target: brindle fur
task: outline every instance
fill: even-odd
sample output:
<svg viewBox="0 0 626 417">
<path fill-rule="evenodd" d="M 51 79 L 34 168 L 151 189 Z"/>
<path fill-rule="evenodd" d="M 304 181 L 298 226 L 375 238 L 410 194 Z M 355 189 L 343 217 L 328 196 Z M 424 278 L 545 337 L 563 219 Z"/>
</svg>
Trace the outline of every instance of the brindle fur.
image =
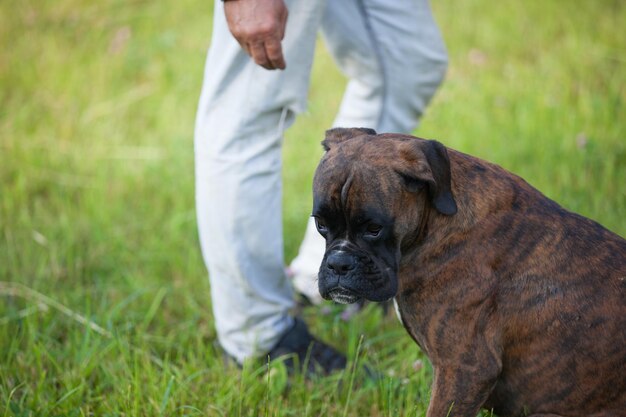
<svg viewBox="0 0 626 417">
<path fill-rule="evenodd" d="M 475 416 L 481 407 L 502 416 L 543 415 L 566 416 L 626 416 L 626 241 L 595 222 L 565 210 L 518 177 L 493 164 L 443 147 L 437 142 L 393 134 L 379 134 L 367 129 L 330 129 L 324 144 L 327 151 L 317 170 L 314 183 L 314 213 L 327 240 L 327 251 L 319 273 L 320 293 L 330 299 L 341 286 L 339 301 L 353 301 L 362 298 L 378 301 L 395 297 L 405 328 L 430 359 L 435 370 L 428 416 Z M 367 234 L 365 225 L 383 223 L 383 235 L 375 238 Z M 329 267 L 328 256 L 340 257 L 344 267 Z"/>
</svg>

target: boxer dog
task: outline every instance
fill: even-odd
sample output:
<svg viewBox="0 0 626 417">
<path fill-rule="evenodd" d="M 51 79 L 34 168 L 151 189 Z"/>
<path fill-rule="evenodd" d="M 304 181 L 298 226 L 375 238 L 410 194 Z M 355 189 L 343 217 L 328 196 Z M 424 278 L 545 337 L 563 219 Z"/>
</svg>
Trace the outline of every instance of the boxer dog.
<svg viewBox="0 0 626 417">
<path fill-rule="evenodd" d="M 433 363 L 434 376 L 427 417 L 460 416 L 475 417 L 482 407 L 500 416 L 626 416 L 626 241 L 593 221 L 563 209 L 520 178 L 495 165 L 444 147 L 441 143 L 398 134 L 378 134 L 370 129 L 338 129 L 329 130 L 323 144 L 326 151 L 315 173 L 313 216 L 326 243 L 326 252 L 319 273 L 319 291 L 324 298 L 345 304 L 361 300 L 382 301 L 394 298 L 404 327 Z"/>
</svg>

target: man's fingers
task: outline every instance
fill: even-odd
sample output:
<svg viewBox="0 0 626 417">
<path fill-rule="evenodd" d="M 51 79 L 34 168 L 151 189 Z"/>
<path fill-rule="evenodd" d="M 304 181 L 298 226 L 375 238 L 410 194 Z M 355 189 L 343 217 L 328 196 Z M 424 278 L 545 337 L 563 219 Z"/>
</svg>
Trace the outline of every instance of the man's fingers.
<svg viewBox="0 0 626 417">
<path fill-rule="evenodd" d="M 280 40 L 274 38 L 270 38 L 265 43 L 265 49 L 266 55 L 273 69 L 284 69 L 286 67 L 281 44 Z"/>
<path fill-rule="evenodd" d="M 224 4 L 224 12 L 230 31 L 242 47 L 253 59 L 255 63 L 267 69 L 284 69 L 286 65 L 282 49 L 281 42 L 285 35 L 288 12 L 283 0 L 265 1 L 229 1 Z"/>
<path fill-rule="evenodd" d="M 272 38 L 262 42 L 247 43 L 245 48 L 257 64 L 267 69 L 284 69 L 286 66 L 283 54 L 280 40 Z"/>
<path fill-rule="evenodd" d="M 246 42 L 238 40 L 240 39 L 235 38 L 243 50 L 250 56 L 251 56 L 250 45 Z"/>
<path fill-rule="evenodd" d="M 255 42 L 247 45 L 249 46 L 248 50 L 255 63 L 267 69 L 274 69 L 274 68 L 267 56 L 264 44 L 263 42 Z"/>
</svg>

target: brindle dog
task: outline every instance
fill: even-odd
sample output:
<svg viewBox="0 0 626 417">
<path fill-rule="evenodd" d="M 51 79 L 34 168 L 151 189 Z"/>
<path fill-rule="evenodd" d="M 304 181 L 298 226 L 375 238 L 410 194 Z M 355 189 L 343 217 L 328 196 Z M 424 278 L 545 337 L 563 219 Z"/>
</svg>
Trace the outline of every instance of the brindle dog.
<svg viewBox="0 0 626 417">
<path fill-rule="evenodd" d="M 626 416 L 626 241 L 593 221 L 563 209 L 520 178 L 495 165 L 444 147 L 441 143 L 397 134 L 379 134 L 369 129 L 331 129 L 323 143 L 326 152 L 316 172 L 314 182 L 314 217 L 328 247 L 319 273 L 319 288 L 323 297 L 347 304 L 363 299 L 379 301 L 395 298 L 404 327 L 432 361 L 435 374 L 427 417 L 461 416 L 474 417 L 482 407 L 502 416 Z"/>
</svg>

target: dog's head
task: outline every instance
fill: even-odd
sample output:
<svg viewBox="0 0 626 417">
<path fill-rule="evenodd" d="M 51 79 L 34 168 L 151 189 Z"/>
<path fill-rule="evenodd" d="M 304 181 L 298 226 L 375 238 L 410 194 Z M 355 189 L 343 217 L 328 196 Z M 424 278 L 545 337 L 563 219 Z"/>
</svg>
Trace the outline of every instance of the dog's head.
<svg viewBox="0 0 626 417">
<path fill-rule="evenodd" d="M 361 128 L 346 129 L 338 128 L 329 130 L 323 144 L 326 151 L 315 173 L 313 214 L 319 233 L 326 239 L 326 251 L 319 273 L 319 291 L 324 298 L 347 304 L 361 300 L 382 301 L 395 297 L 398 287 L 397 275 L 403 250 L 419 239 L 424 217 L 431 211 L 444 215 L 453 215 L 457 209 L 451 190 L 450 166 L 446 148 L 438 142 L 420 139 L 405 135 L 389 134 L 377 135 L 374 130 Z"/>
</svg>

